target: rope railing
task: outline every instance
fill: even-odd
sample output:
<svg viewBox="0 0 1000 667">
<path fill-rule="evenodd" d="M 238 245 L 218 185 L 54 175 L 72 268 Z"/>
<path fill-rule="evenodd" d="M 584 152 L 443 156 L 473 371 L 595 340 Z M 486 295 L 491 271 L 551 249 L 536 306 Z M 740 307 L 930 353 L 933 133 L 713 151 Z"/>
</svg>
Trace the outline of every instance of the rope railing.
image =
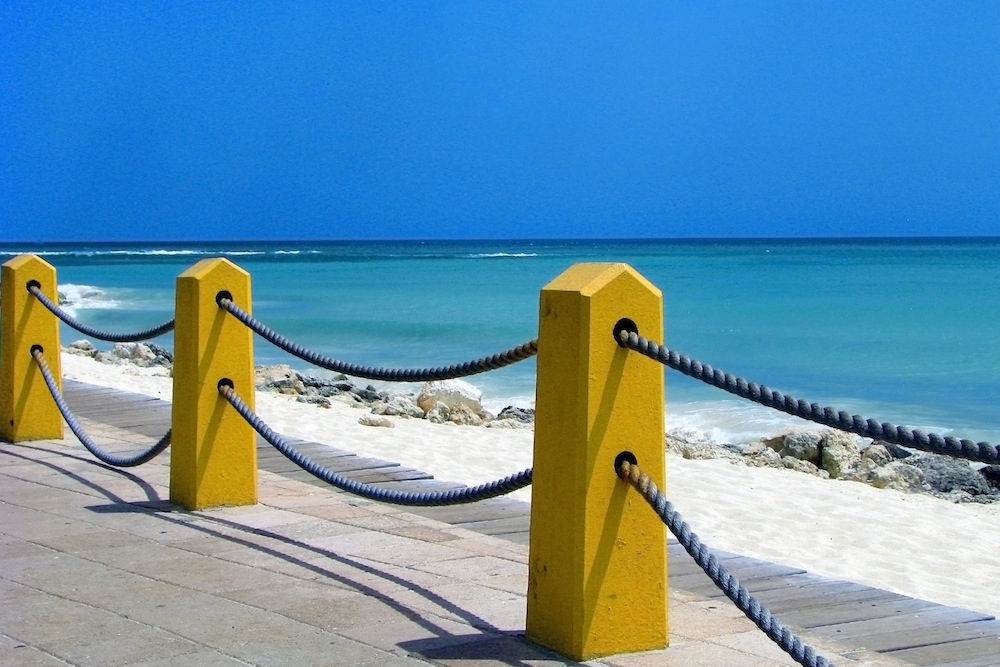
<svg viewBox="0 0 1000 667">
<path fill-rule="evenodd" d="M 118 333 L 108 332 L 85 324 L 76 319 L 46 296 L 41 290 L 39 285 L 29 282 L 27 288 L 30 293 L 57 317 L 72 328 L 86 335 L 108 342 L 115 342 L 119 343 L 144 341 L 158 337 L 173 330 L 175 326 L 175 320 L 172 319 L 160 325 L 136 332 L 124 333 Z"/>
<path fill-rule="evenodd" d="M 31 353 L 54 400 L 60 412 L 70 428 L 87 450 L 103 463 L 117 467 L 134 467 L 148 462 L 164 451 L 171 443 L 172 430 L 168 430 L 162 438 L 146 450 L 133 455 L 117 455 L 106 451 L 92 440 L 82 428 L 66 402 L 46 362 L 43 350 L 37 346 L 32 349 Z"/>
<path fill-rule="evenodd" d="M 324 369 L 366 379 L 393 382 L 420 382 L 460 378 L 498 369 L 527 359 L 537 354 L 537 340 L 532 340 L 497 354 L 453 365 L 430 368 L 399 369 L 365 366 L 341 361 L 305 348 L 271 329 L 235 304 L 228 296 L 220 294 L 217 301 L 219 305 L 260 336 L 290 354 Z"/>
<path fill-rule="evenodd" d="M 413 493 L 382 488 L 374 485 L 356 481 L 318 464 L 296 449 L 286 440 L 267 425 L 240 397 L 232 386 L 223 381 L 218 384 L 219 392 L 255 430 L 264 439 L 290 460 L 314 476 L 341 490 L 372 500 L 407 506 L 441 506 L 471 503 L 507 494 L 530 485 L 532 480 L 532 468 L 480 485 L 446 491 Z"/>
<path fill-rule="evenodd" d="M 862 417 L 794 397 L 733 375 L 660 345 L 633 332 L 622 329 L 615 333 L 620 345 L 644 355 L 688 376 L 764 406 L 816 423 L 840 430 L 918 450 L 984 463 L 1000 463 L 1000 446 L 986 443 L 935 434 Z"/>
<path fill-rule="evenodd" d="M 776 644 L 797 662 L 805 667 L 833 667 L 833 665 L 786 627 L 741 584 L 719 561 L 707 545 L 702 542 L 653 482 L 639 467 L 634 460 L 630 461 L 623 454 L 616 463 L 616 471 L 619 477 L 636 489 L 653 509 L 687 552 L 725 595 Z"/>
</svg>

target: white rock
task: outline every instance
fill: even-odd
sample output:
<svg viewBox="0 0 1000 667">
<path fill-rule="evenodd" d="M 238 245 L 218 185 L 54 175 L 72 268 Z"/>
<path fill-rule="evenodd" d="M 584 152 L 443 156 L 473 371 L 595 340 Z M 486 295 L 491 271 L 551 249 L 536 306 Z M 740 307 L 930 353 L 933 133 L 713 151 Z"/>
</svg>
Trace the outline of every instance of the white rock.
<svg viewBox="0 0 1000 667">
<path fill-rule="evenodd" d="M 444 403 L 451 411 L 462 405 L 477 416 L 482 410 L 482 392 L 472 384 L 456 379 L 431 382 L 425 384 L 420 394 L 417 398 L 417 404 L 426 415 L 437 403 Z"/>
</svg>

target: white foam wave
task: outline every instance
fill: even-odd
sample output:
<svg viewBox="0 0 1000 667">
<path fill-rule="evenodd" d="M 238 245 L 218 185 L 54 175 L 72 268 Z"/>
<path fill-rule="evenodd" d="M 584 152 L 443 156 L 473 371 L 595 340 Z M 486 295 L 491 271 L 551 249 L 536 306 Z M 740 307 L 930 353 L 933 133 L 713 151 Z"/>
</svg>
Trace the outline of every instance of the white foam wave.
<svg viewBox="0 0 1000 667">
<path fill-rule="evenodd" d="M 666 419 L 667 431 L 692 442 L 711 442 L 721 444 L 745 444 L 774 433 L 792 428 L 818 428 L 822 427 L 774 410 L 755 404 L 721 400 L 717 401 L 705 401 L 668 403 Z"/>
<path fill-rule="evenodd" d="M 120 307 L 121 303 L 115 299 L 106 291 L 98 287 L 89 285 L 67 283 L 58 285 L 58 290 L 64 298 L 63 309 L 72 314 L 82 309 L 112 309 Z"/>
<path fill-rule="evenodd" d="M 499 252 L 497 253 L 476 253 L 467 255 L 467 258 L 475 259 L 484 258 L 514 258 L 535 257 L 539 256 L 538 253 L 507 253 Z"/>
</svg>

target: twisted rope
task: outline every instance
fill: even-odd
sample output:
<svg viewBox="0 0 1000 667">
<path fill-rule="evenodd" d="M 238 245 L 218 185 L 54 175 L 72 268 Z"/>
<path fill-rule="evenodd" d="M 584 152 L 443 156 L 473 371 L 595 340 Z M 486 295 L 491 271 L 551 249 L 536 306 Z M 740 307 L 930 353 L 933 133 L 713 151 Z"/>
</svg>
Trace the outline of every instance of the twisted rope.
<svg viewBox="0 0 1000 667">
<path fill-rule="evenodd" d="M 369 499 L 400 505 L 417 506 L 439 506 L 469 503 L 504 495 L 530 485 L 532 480 L 532 468 L 477 486 L 446 491 L 413 493 L 386 489 L 353 480 L 318 464 L 297 450 L 281 436 L 272 430 L 239 396 L 232 387 L 221 382 L 218 388 L 220 393 L 259 434 L 282 454 L 308 472 L 338 489 Z"/>
<path fill-rule="evenodd" d="M 173 319 L 155 327 L 132 333 L 111 333 L 92 327 L 81 322 L 54 303 L 43 293 L 38 285 L 29 283 L 27 290 L 38 299 L 44 306 L 65 323 L 74 329 L 84 334 L 100 340 L 111 342 L 137 342 L 152 339 L 164 334 L 174 329 L 175 323 Z"/>
<path fill-rule="evenodd" d="M 929 433 L 863 417 L 805 401 L 722 371 L 664 347 L 633 332 L 621 330 L 616 333 L 620 345 L 644 355 L 686 375 L 746 399 L 791 415 L 840 430 L 914 449 L 985 463 L 1000 463 L 1000 446 L 987 443 Z"/>
<path fill-rule="evenodd" d="M 134 455 L 127 456 L 111 454 L 103 449 L 87 436 L 69 408 L 57 385 L 47 364 L 41 347 L 36 346 L 32 348 L 31 353 L 41 372 L 44 380 L 57 406 L 70 428 L 87 450 L 102 462 L 117 467 L 134 467 L 145 463 L 153 459 L 167 448 L 171 441 L 172 431 L 168 430 L 162 438 L 148 449 Z"/>
<path fill-rule="evenodd" d="M 619 477 L 634 487 L 650 505 L 690 555 L 726 596 L 773 641 L 797 662 L 806 667 L 833 667 L 833 665 L 787 628 L 743 586 L 718 560 L 708 547 L 698 537 L 648 476 L 636 464 L 624 459 L 615 467 Z"/>
<path fill-rule="evenodd" d="M 238 306 L 229 297 L 221 296 L 218 300 L 219 306 L 229 312 L 253 331 L 276 346 L 305 361 L 328 370 L 366 379 L 397 382 L 418 382 L 460 378 L 498 369 L 529 358 L 537 354 L 537 340 L 532 340 L 518 346 L 494 355 L 448 366 L 416 369 L 398 369 L 363 366 L 338 360 L 310 350 L 275 332 Z"/>
</svg>

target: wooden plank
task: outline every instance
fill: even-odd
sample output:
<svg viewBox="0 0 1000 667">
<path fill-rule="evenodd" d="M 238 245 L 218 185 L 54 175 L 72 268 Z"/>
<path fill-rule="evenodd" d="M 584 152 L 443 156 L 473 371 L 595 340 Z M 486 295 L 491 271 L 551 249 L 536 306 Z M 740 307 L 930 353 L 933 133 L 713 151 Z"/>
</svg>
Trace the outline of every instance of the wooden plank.
<svg viewBox="0 0 1000 667">
<path fill-rule="evenodd" d="M 922 629 L 915 633 L 912 628 L 904 631 L 884 632 L 869 634 L 852 635 L 852 639 L 869 650 L 885 653 L 963 640 L 986 638 L 1000 638 L 1000 622 L 993 620 L 987 620 L 964 623 L 955 623 L 941 624 Z M 997 661 L 1000 662 L 1000 654 Z"/>
<path fill-rule="evenodd" d="M 936 605 L 932 602 L 910 598 L 882 603 L 875 601 L 866 601 L 831 604 L 819 609 L 808 609 L 786 615 L 787 622 L 802 628 L 809 629 L 852 621 L 867 621 L 890 618 L 916 612 Z"/>
<path fill-rule="evenodd" d="M 955 641 L 927 646 L 893 651 L 888 654 L 893 658 L 917 665 L 950 665 L 955 666 L 963 664 L 968 665 L 971 660 L 974 664 L 1000 664 L 1000 638 L 993 636 L 989 637 Z M 982 663 L 986 658 L 991 658 L 995 662 L 989 663 Z"/>
<path fill-rule="evenodd" d="M 974 622 L 993 620 L 993 616 L 960 608 L 936 605 L 913 613 L 881 620 L 877 626 L 872 625 L 870 621 L 852 621 L 815 627 L 812 632 L 818 635 L 830 637 L 867 635 L 873 633 L 876 627 L 885 632 L 915 632 L 922 628 L 930 628 L 942 625 L 955 625 Z"/>
</svg>

